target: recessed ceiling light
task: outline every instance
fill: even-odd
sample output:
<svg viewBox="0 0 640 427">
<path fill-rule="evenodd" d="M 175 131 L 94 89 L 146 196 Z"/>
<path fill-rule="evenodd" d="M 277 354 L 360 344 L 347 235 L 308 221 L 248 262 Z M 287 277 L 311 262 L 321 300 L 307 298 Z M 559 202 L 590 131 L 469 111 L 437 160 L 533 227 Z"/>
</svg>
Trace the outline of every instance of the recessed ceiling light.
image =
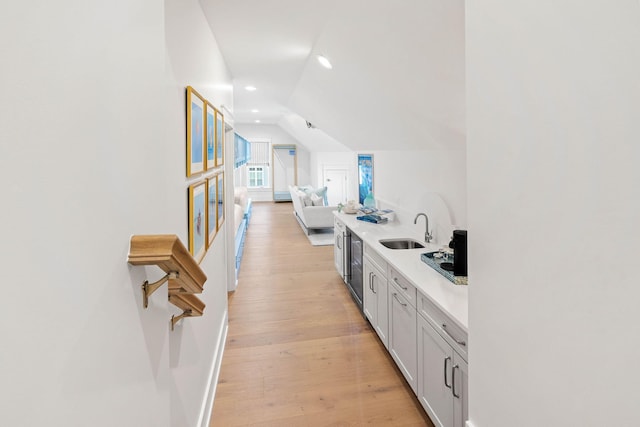
<svg viewBox="0 0 640 427">
<path fill-rule="evenodd" d="M 251 112 L 253 113 L 257 113 L 260 111 L 257 109 L 252 109 Z"/>
<path fill-rule="evenodd" d="M 254 86 L 248 85 L 250 86 L 245 86 L 245 90 L 250 91 L 255 91 L 258 89 Z"/>
<path fill-rule="evenodd" d="M 255 123 L 258 123 L 262 122 L 258 119 L 259 120 L 255 120 Z"/>
<path fill-rule="evenodd" d="M 332 65 L 329 60 L 325 57 L 321 55 L 318 55 L 317 58 L 321 65 L 328 69 L 332 69 Z"/>
</svg>

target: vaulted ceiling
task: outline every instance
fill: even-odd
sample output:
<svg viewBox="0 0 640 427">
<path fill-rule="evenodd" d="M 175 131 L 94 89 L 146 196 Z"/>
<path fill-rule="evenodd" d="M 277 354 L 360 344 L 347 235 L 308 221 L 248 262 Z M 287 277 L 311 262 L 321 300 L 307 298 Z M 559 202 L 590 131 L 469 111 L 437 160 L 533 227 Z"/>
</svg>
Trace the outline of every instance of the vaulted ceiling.
<svg viewBox="0 0 640 427">
<path fill-rule="evenodd" d="M 256 123 L 277 124 L 311 150 L 323 151 L 350 150 L 459 149 L 465 145 L 465 75 L 464 0 L 200 0 L 203 10 L 233 78 L 234 90 L 234 119 L 236 123 Z M 323 68 L 316 59 L 321 53 L 331 61 L 333 69 Z M 257 87 L 253 93 L 245 90 L 246 85 Z M 316 128 L 308 128 L 307 122 Z"/>
</svg>

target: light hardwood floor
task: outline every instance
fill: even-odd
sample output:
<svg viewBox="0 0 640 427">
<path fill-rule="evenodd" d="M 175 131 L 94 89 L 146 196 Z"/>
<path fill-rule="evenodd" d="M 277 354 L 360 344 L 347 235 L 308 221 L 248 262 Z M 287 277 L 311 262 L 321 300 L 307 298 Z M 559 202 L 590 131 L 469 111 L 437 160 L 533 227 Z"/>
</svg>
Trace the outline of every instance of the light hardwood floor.
<svg viewBox="0 0 640 427">
<path fill-rule="evenodd" d="M 229 329 L 210 427 L 242 426 L 433 426 L 372 328 L 360 314 L 333 265 L 333 246 L 312 247 L 294 217 L 291 203 L 255 203 L 248 231 L 237 291 L 229 295 Z"/>
</svg>

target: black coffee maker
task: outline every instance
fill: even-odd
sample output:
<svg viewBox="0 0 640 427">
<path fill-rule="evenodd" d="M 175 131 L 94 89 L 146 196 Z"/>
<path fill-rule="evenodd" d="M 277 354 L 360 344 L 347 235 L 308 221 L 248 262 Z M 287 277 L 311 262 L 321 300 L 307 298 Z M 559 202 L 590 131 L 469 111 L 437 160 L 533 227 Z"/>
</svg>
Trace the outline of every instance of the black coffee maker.
<svg viewBox="0 0 640 427">
<path fill-rule="evenodd" d="M 449 247 L 453 249 L 453 270 L 454 276 L 467 276 L 467 230 L 454 230 L 452 239 L 449 244 Z"/>
</svg>

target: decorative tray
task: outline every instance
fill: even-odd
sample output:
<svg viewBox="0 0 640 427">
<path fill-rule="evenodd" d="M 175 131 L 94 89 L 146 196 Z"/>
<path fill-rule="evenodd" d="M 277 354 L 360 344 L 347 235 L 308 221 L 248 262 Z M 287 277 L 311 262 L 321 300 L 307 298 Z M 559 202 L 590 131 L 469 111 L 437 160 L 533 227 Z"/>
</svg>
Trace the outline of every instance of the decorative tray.
<svg viewBox="0 0 640 427">
<path fill-rule="evenodd" d="M 468 285 L 468 276 L 454 276 L 453 272 L 444 269 L 439 265 L 444 262 L 451 262 L 450 256 L 434 257 L 434 254 L 442 254 L 438 251 L 421 254 L 421 260 L 440 274 L 456 285 Z"/>
</svg>

